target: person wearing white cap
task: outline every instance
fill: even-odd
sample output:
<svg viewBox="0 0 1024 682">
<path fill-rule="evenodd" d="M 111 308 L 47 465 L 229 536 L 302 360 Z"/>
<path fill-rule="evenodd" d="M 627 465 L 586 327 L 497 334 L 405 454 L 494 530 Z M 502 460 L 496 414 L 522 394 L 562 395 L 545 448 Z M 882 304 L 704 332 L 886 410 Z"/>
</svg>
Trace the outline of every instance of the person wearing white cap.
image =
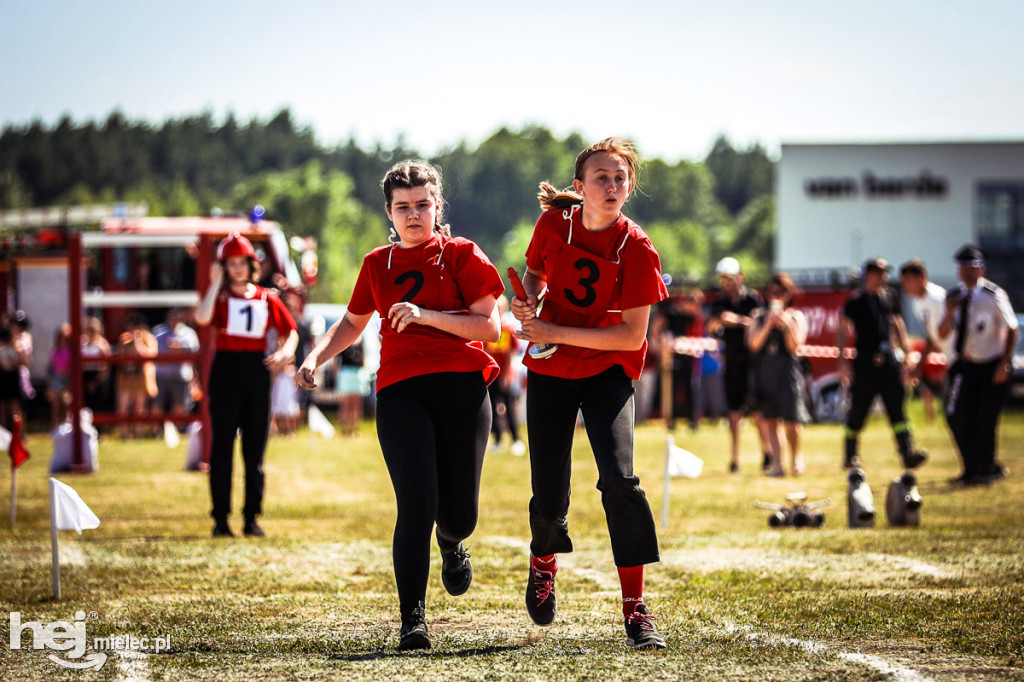
<svg viewBox="0 0 1024 682">
<path fill-rule="evenodd" d="M 738 260 L 733 257 L 724 257 L 717 263 L 715 270 L 721 289 L 712 305 L 707 327 L 709 335 L 721 338 L 724 344 L 724 380 L 731 438 L 730 471 L 734 473 L 739 470 L 740 422 L 744 413 L 751 407 L 750 392 L 752 365 L 753 360 L 746 338 L 753 314 L 762 306 L 759 298 L 745 287 L 743 274 Z M 763 469 L 768 470 L 771 458 L 763 434 L 760 416 L 752 411 L 764 454 Z"/>
</svg>

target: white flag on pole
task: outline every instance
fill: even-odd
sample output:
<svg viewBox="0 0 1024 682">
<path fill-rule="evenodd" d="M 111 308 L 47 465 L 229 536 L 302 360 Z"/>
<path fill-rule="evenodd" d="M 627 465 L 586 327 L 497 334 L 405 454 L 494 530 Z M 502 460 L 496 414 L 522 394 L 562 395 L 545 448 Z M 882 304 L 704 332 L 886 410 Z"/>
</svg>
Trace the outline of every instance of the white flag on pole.
<svg viewBox="0 0 1024 682">
<path fill-rule="evenodd" d="M 675 445 L 674 438 L 669 434 L 667 441 L 667 470 L 669 475 L 673 477 L 679 476 L 689 478 L 698 478 L 702 470 L 704 462 L 691 452 Z"/>
<path fill-rule="evenodd" d="M 53 478 L 49 478 L 54 509 L 51 517 L 54 530 L 74 530 L 81 536 L 83 529 L 94 529 L 100 526 L 100 520 L 84 502 L 73 488 Z"/>
<path fill-rule="evenodd" d="M 315 405 L 310 404 L 308 408 L 308 424 L 311 431 L 321 434 L 324 438 L 329 439 L 333 437 L 335 433 L 335 428 L 321 411 Z"/>
<path fill-rule="evenodd" d="M 169 449 L 176 448 L 181 442 L 180 435 L 175 424 L 168 420 L 163 423 L 163 432 L 165 443 Z"/>
</svg>

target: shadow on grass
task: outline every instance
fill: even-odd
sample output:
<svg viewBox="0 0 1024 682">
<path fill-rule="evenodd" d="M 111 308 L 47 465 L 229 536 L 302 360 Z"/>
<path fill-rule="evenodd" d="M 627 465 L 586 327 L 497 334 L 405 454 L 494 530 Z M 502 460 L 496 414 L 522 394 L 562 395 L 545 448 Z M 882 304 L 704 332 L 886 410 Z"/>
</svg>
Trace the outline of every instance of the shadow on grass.
<svg viewBox="0 0 1024 682">
<path fill-rule="evenodd" d="M 519 644 L 515 645 L 506 645 L 468 648 L 459 650 L 443 651 L 435 649 L 400 652 L 394 649 L 356 654 L 333 654 L 327 659 L 350 662 L 367 661 L 416 656 L 434 658 L 464 658 L 516 651 L 532 646 L 529 644 Z"/>
<path fill-rule="evenodd" d="M 989 489 L 998 484 L 998 480 L 985 484 L 974 484 L 964 485 L 964 483 L 951 481 L 931 481 L 918 484 L 918 490 L 923 495 L 944 495 L 961 493 L 965 491 L 978 489 L 983 490 Z"/>
<path fill-rule="evenodd" d="M 188 535 L 184 536 L 166 535 L 134 535 L 110 537 L 91 538 L 84 536 L 77 541 L 87 544 L 108 545 L 138 543 L 191 542 L 209 542 L 213 544 L 220 542 L 225 543 L 231 542 L 231 538 L 213 538 L 209 535 Z"/>
</svg>

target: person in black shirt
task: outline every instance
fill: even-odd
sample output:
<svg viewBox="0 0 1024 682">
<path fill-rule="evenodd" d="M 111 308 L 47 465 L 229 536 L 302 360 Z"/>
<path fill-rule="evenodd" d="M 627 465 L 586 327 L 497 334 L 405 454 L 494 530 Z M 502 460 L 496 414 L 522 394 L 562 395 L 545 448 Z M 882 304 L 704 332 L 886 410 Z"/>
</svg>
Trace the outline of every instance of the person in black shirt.
<svg viewBox="0 0 1024 682">
<path fill-rule="evenodd" d="M 699 289 L 687 289 L 680 292 L 674 292 L 669 298 L 656 305 L 660 313 L 653 324 L 652 334 L 658 335 L 665 334 L 672 340 L 683 337 L 698 337 L 702 335 L 704 327 L 702 312 L 703 294 Z M 700 408 L 698 404 L 701 384 L 701 366 L 693 354 L 676 352 L 672 354 L 672 370 L 671 413 L 669 417 L 669 423 L 674 425 L 674 419 L 685 419 L 693 431 L 697 429 L 700 417 Z"/>
<path fill-rule="evenodd" d="M 884 259 L 874 258 L 866 262 L 863 268 L 863 286 L 853 293 L 845 304 L 837 335 L 840 374 L 843 384 L 850 387 L 851 399 L 845 430 L 845 468 L 857 468 L 862 465 L 857 451 L 858 437 L 874 398 L 880 394 L 895 435 L 904 465 L 911 470 L 925 461 L 928 453 L 914 448 L 909 426 L 904 415 L 905 390 L 903 377 L 908 359 L 908 338 L 900 316 L 899 295 L 887 288 L 889 265 Z M 855 356 L 852 361 L 844 355 L 851 330 L 855 335 Z"/>
<path fill-rule="evenodd" d="M 709 335 L 721 338 L 724 344 L 724 380 L 731 438 L 730 472 L 736 473 L 739 467 L 739 444 L 740 422 L 744 414 L 753 403 L 750 395 L 753 361 L 746 337 L 753 315 L 761 306 L 760 300 L 745 287 L 743 274 L 738 261 L 730 256 L 720 260 L 716 267 L 721 289 L 712 305 L 707 325 Z M 751 414 L 756 426 L 764 453 L 763 468 L 767 471 L 770 465 L 769 449 L 764 439 L 760 416 L 756 411 Z"/>
</svg>

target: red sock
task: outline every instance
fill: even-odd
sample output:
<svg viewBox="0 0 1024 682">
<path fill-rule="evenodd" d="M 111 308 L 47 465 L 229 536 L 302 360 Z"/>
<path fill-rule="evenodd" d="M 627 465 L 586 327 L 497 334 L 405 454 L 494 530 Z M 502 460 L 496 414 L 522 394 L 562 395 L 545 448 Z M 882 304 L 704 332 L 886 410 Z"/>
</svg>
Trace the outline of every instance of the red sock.
<svg viewBox="0 0 1024 682">
<path fill-rule="evenodd" d="M 637 606 L 643 603 L 644 565 L 629 567 L 617 567 L 621 586 L 623 603 L 623 614 L 627 617 L 631 615 L 635 610 Z"/>
<path fill-rule="evenodd" d="M 545 571 L 549 571 L 554 574 L 557 570 L 557 555 L 553 554 L 539 557 L 531 555 L 531 565 L 536 568 Z"/>
</svg>

